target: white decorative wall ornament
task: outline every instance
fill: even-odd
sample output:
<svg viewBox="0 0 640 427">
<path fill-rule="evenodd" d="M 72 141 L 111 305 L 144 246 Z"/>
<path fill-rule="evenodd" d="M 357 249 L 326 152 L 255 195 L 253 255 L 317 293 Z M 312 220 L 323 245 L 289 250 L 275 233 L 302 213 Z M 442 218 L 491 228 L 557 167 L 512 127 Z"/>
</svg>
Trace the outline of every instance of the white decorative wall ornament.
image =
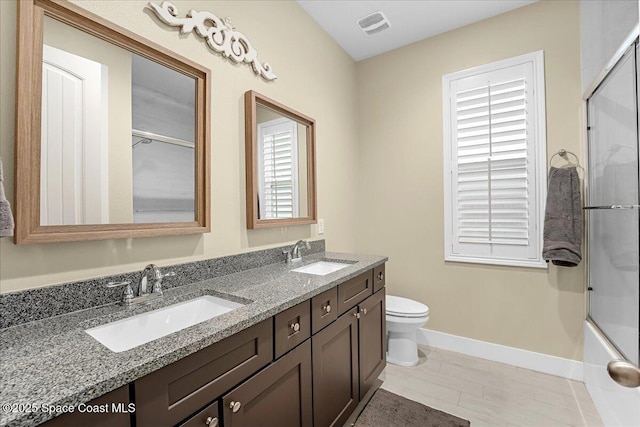
<svg viewBox="0 0 640 427">
<path fill-rule="evenodd" d="M 223 21 L 211 12 L 190 10 L 184 18 L 177 18 L 178 11 L 174 5 L 167 1 L 163 1 L 160 6 L 152 2 L 147 5 L 153 10 L 161 21 L 170 26 L 180 26 L 181 34 L 187 34 L 195 30 L 200 37 L 204 38 L 211 49 L 236 62 L 250 63 L 255 73 L 259 75 L 266 80 L 271 81 L 277 78 L 268 63 L 260 63 L 257 57 L 257 52 L 245 35 L 235 30 L 227 16 Z"/>
</svg>

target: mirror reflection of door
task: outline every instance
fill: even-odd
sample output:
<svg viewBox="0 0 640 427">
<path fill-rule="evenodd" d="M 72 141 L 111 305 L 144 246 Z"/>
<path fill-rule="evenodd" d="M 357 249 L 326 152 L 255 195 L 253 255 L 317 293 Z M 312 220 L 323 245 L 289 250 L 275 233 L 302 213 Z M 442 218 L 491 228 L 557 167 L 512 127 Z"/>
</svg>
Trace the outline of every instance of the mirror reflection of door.
<svg viewBox="0 0 640 427">
<path fill-rule="evenodd" d="M 41 186 L 40 219 L 42 225 L 69 225 L 90 223 L 94 224 L 109 223 L 107 160 L 108 131 L 105 125 L 107 121 L 107 87 L 108 66 L 44 44 L 43 49 L 41 155 Z"/>
<path fill-rule="evenodd" d="M 45 15 L 43 41 L 40 200 L 40 225 L 118 224 L 186 222 L 195 222 L 196 94 L 196 79 L 51 18 Z"/>
</svg>

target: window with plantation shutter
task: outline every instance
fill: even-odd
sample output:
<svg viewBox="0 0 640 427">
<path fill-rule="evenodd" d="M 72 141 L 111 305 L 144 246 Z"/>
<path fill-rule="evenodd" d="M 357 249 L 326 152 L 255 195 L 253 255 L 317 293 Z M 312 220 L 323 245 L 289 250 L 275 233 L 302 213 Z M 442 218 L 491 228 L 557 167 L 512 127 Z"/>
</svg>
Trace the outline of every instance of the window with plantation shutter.
<svg viewBox="0 0 640 427">
<path fill-rule="evenodd" d="M 546 188 L 546 151 L 544 97 L 544 75 L 543 52 L 534 53 L 443 76 L 443 103 L 445 195 L 445 260 L 455 261 L 545 268 L 546 264 L 542 259 L 542 234 Z"/>
<path fill-rule="evenodd" d="M 297 182 L 297 143 L 297 123 L 287 118 L 281 118 L 258 124 L 259 190 L 259 218 L 264 219 L 289 218 L 298 217 Z"/>
</svg>

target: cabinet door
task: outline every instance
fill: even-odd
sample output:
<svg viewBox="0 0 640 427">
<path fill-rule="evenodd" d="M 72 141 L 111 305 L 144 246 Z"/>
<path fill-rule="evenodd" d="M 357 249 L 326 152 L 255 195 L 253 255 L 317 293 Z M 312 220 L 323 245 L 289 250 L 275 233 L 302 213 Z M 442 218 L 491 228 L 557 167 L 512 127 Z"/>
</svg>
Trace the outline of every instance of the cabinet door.
<svg viewBox="0 0 640 427">
<path fill-rule="evenodd" d="M 357 308 L 353 308 L 317 334 L 312 337 L 313 387 L 314 427 L 342 426 L 358 404 L 359 399 L 358 384 L 358 331 Z"/>
<path fill-rule="evenodd" d="M 369 390 L 386 365 L 386 353 L 385 290 L 384 288 L 367 299 L 360 304 L 359 335 L 359 354 L 360 400 Z"/>
<path fill-rule="evenodd" d="M 198 411 L 241 382 L 268 364 L 273 360 L 273 320 L 270 318 L 160 369 L 135 381 L 136 419 L 136 427 L 153 427 L 172 426 Z"/>
<path fill-rule="evenodd" d="M 260 427 L 312 427 L 312 402 L 311 395 L 312 391 L 311 372 L 311 344 L 308 340 L 223 397 L 223 414 L 225 427 L 239 427 L 243 426 Z"/>
</svg>

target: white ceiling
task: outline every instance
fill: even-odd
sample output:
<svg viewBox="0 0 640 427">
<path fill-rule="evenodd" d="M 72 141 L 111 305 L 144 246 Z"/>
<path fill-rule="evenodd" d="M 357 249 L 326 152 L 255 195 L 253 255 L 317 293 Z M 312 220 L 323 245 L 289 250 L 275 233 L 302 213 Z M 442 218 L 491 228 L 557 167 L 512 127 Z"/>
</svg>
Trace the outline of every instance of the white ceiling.
<svg viewBox="0 0 640 427">
<path fill-rule="evenodd" d="M 322 28 L 329 33 L 352 58 L 357 61 L 457 28 L 533 3 L 538 0 L 407 0 L 385 1 L 355 0 L 296 0 Z M 390 21 L 391 28 L 371 36 L 366 35 L 357 25 L 357 21 L 364 16 L 377 11 L 382 11 Z"/>
</svg>

